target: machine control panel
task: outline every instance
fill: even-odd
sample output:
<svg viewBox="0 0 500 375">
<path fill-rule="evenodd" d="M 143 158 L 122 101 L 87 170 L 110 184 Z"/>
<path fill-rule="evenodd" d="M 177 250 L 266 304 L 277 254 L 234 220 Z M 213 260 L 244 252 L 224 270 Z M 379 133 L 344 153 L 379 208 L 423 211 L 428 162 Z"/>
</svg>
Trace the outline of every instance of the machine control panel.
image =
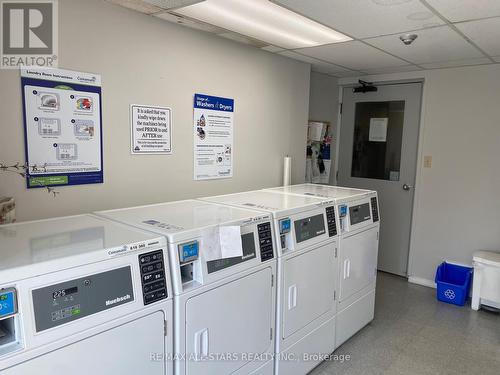
<svg viewBox="0 0 500 375">
<path fill-rule="evenodd" d="M 334 206 L 330 206 L 326 208 L 326 213 L 328 229 L 329 237 L 336 236 L 337 234 L 337 226 L 335 214 L 335 208 Z"/>
<path fill-rule="evenodd" d="M 6 289 L 0 289 L 0 320 L 4 319 L 17 313 L 17 294 L 16 289 L 12 288 Z"/>
<path fill-rule="evenodd" d="M 32 299 L 35 319 L 36 331 L 40 332 L 102 311 L 134 301 L 131 267 L 127 266 L 87 276 L 32 290 Z"/>
<path fill-rule="evenodd" d="M 349 207 L 350 221 L 351 225 L 355 225 L 371 219 L 371 215 L 370 208 L 368 203 L 363 203 L 363 204 L 352 206 Z"/>
<path fill-rule="evenodd" d="M 254 232 L 250 232 L 242 235 L 241 234 L 243 255 L 240 257 L 235 257 L 212 260 L 207 262 L 207 270 L 209 274 L 244 262 L 252 259 L 256 258 L 256 250 L 254 236 Z"/>
<path fill-rule="evenodd" d="M 272 232 L 271 225 L 270 221 L 265 223 L 257 224 L 259 242 L 261 257 L 261 261 L 263 262 L 273 258 L 274 257 L 273 253 L 273 249 Z"/>
<path fill-rule="evenodd" d="M 371 206 L 372 216 L 373 222 L 377 222 L 379 221 L 379 217 L 377 201 L 377 197 L 372 197 L 371 200 Z"/>
<path fill-rule="evenodd" d="M 139 255 L 139 261 L 141 277 L 141 281 L 143 290 L 143 297 L 144 305 L 147 305 L 163 299 L 167 299 L 168 295 L 166 285 L 165 270 L 164 266 L 163 251 L 161 250 L 156 251 Z"/>
<path fill-rule="evenodd" d="M 199 243 L 196 239 L 195 241 L 187 242 L 189 243 L 180 244 L 178 249 L 179 253 L 179 259 L 180 263 L 186 263 L 194 261 L 198 259 L 199 255 Z"/>
<path fill-rule="evenodd" d="M 313 238 L 321 235 L 326 232 L 324 224 L 324 214 L 319 214 L 314 216 L 313 216 L 294 221 L 294 226 L 296 237 L 296 242 L 299 243 Z"/>
</svg>

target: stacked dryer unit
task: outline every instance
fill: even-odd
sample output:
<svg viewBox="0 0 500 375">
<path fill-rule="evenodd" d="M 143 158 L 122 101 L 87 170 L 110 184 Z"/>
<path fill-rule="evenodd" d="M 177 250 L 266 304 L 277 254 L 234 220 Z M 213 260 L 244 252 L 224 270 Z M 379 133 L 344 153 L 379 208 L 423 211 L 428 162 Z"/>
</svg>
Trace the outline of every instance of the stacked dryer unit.
<svg viewBox="0 0 500 375">
<path fill-rule="evenodd" d="M 0 374 L 5 375 L 52 375 L 58 373 L 81 375 L 93 374 L 100 375 L 110 374 L 133 375 L 140 374 L 163 375 L 173 373 L 173 365 L 166 359 L 171 356 L 173 343 L 172 336 L 173 311 L 168 263 L 163 262 L 166 240 L 162 237 L 89 215 L 78 216 L 0 226 Z M 155 273 L 159 276 L 154 283 L 146 282 L 150 265 L 154 265 Z"/>
<path fill-rule="evenodd" d="M 335 328 L 337 265 L 337 222 L 333 200 L 329 202 L 319 198 L 279 194 L 262 191 L 250 192 L 203 198 L 203 200 L 236 207 L 257 209 L 273 215 L 275 236 L 277 240 L 278 268 L 277 319 L 275 375 L 304 375 L 316 366 L 335 350 Z"/>
<path fill-rule="evenodd" d="M 340 220 L 339 258 L 338 301 L 336 327 L 336 348 L 345 342 L 374 318 L 375 296 L 380 222 L 377 193 L 373 191 L 314 184 L 301 184 L 270 189 L 266 190 L 288 195 L 311 196 L 322 198 L 328 203 L 334 198 Z"/>
<path fill-rule="evenodd" d="M 276 295 L 275 283 L 276 267 L 271 215 L 265 213 L 192 200 L 101 212 L 99 215 L 143 229 L 147 229 L 167 237 L 174 289 L 175 355 L 174 366 L 176 375 L 193 375 L 258 374 L 273 375 Z M 243 255 L 224 259 L 206 260 L 211 239 L 208 234 L 219 226 L 240 226 Z"/>
</svg>

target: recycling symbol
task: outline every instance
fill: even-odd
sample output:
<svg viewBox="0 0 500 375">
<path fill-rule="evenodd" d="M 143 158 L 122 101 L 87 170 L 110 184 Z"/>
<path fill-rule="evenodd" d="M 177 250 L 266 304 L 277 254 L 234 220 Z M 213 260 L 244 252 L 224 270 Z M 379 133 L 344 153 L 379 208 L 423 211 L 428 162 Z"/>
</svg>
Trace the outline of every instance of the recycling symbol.
<svg viewBox="0 0 500 375">
<path fill-rule="evenodd" d="M 451 300 L 454 300 L 456 296 L 454 291 L 450 289 L 447 289 L 444 293 L 445 297 Z"/>
</svg>

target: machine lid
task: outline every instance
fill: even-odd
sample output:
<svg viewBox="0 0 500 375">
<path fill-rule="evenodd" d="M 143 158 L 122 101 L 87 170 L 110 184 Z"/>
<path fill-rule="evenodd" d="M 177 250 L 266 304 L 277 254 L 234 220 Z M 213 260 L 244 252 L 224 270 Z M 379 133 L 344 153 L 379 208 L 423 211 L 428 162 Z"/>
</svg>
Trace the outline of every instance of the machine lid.
<svg viewBox="0 0 500 375">
<path fill-rule="evenodd" d="M 301 184 L 299 185 L 295 185 L 285 186 L 268 189 L 265 191 L 272 191 L 284 193 L 295 194 L 320 197 L 325 198 L 334 199 L 338 200 L 348 198 L 365 195 L 373 191 L 352 188 L 332 186 L 328 185 L 314 184 Z"/>
<path fill-rule="evenodd" d="M 473 257 L 473 261 L 479 263 L 491 265 L 496 267 L 500 267 L 500 253 L 488 251 L 478 251 L 474 253 Z"/>
<path fill-rule="evenodd" d="M 287 215 L 308 210 L 313 209 L 319 205 L 325 200 L 312 196 L 310 197 L 298 195 L 278 194 L 280 193 L 263 190 L 239 193 L 202 198 L 203 200 L 222 204 L 231 205 L 244 208 L 250 208 L 273 213 L 275 215 Z"/>
<path fill-rule="evenodd" d="M 71 262 L 71 258 L 81 257 L 97 251 L 100 255 L 91 254 L 94 262 L 102 258 L 107 260 L 110 256 L 107 250 L 120 248 L 124 250 L 127 246 L 142 243 L 150 244 L 155 243 L 164 244 L 165 240 L 160 236 L 136 229 L 92 215 L 79 215 L 75 216 L 17 223 L 0 226 L 0 273 L 7 271 L 13 272 L 20 267 L 34 266 L 32 275 L 39 274 L 50 267 L 34 267 L 38 264 L 57 261 L 63 258 Z M 69 266 L 68 262 L 64 263 Z"/>
<path fill-rule="evenodd" d="M 194 230 L 198 230 L 219 225 L 229 225 L 249 220 L 250 221 L 270 216 L 258 211 L 241 209 L 197 200 L 186 200 L 182 201 L 172 202 L 151 205 L 96 212 L 96 214 L 119 222 L 165 235 L 171 242 L 175 242 L 180 239 L 184 239 L 188 235 Z"/>
</svg>

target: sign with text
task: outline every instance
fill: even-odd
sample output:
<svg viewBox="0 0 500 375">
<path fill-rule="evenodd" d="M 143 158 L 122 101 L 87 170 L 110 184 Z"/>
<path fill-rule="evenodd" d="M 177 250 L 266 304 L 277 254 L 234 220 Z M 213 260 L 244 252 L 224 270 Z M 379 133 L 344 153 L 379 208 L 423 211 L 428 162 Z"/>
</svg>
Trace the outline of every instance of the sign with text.
<svg viewBox="0 0 500 375">
<path fill-rule="evenodd" d="M 29 166 L 27 177 L 27 188 L 63 185 L 73 185 L 103 183 L 101 95 L 101 76 L 96 74 L 59 69 L 37 68 L 26 68 L 21 70 L 22 97 L 23 101 L 26 154 L 26 161 Z"/>
<path fill-rule="evenodd" d="M 230 178 L 233 174 L 233 126 L 234 100 L 228 98 L 216 97 L 200 94 L 195 94 L 194 99 L 194 122 L 193 126 L 194 134 L 194 180 L 204 180 L 222 178 Z"/>
<path fill-rule="evenodd" d="M 171 119 L 172 115 L 171 109 L 166 107 L 159 107 L 140 105 L 131 105 L 131 154 L 172 154 L 172 135 L 171 131 L 172 123 Z"/>
</svg>

